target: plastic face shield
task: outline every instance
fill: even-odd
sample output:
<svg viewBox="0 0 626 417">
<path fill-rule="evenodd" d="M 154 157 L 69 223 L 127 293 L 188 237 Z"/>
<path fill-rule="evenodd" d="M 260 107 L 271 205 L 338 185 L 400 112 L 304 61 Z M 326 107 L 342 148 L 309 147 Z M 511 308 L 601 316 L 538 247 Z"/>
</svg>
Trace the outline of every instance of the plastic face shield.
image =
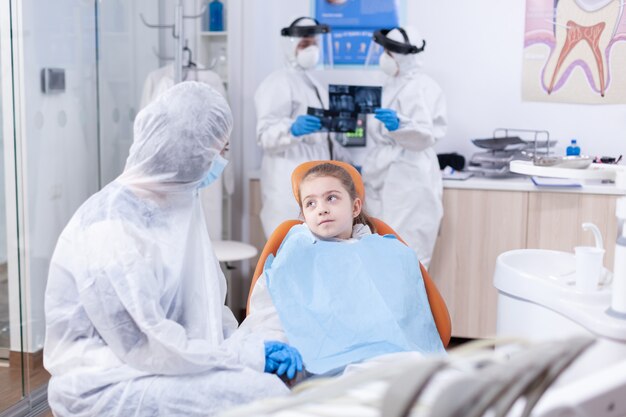
<svg viewBox="0 0 626 417">
<path fill-rule="evenodd" d="M 394 28 L 390 29 L 382 29 L 374 32 L 368 51 L 368 53 L 365 64 L 367 66 L 378 66 L 381 54 L 385 51 L 404 55 L 421 53 L 425 50 L 426 41 L 422 39 L 422 45 L 418 46 L 411 44 L 405 31 L 401 28 Z M 388 38 L 387 34 L 394 29 L 398 29 L 403 36 L 404 40 L 402 43 Z"/>
<path fill-rule="evenodd" d="M 330 26 L 323 24 L 319 24 L 316 20 L 308 18 L 298 18 L 290 26 L 282 29 L 281 33 L 283 45 L 288 57 L 291 62 L 297 62 L 296 59 L 298 51 L 302 50 L 312 45 L 316 45 L 319 49 L 319 58 L 314 68 L 332 68 L 333 62 L 332 36 L 330 32 Z M 300 26 L 298 25 L 304 19 L 309 20 L 316 23 Z"/>
<path fill-rule="evenodd" d="M 384 53 L 386 53 L 384 48 L 376 42 L 372 40 L 369 45 L 368 52 L 364 65 L 367 67 L 377 68 L 379 65 L 380 56 Z"/>
</svg>

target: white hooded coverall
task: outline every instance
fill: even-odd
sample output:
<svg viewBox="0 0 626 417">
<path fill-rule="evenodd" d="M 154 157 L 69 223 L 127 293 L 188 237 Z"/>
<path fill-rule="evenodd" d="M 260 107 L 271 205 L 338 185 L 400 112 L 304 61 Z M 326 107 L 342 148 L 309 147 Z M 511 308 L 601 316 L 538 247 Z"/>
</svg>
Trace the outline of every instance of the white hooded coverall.
<svg viewBox="0 0 626 417">
<path fill-rule="evenodd" d="M 197 188 L 227 141 L 232 127 L 232 115 L 224 98 L 209 86 L 194 82 L 186 82 L 173 87 L 139 113 L 134 123 L 134 139 L 124 173 L 81 205 L 61 235 L 51 262 L 45 301 L 46 325 L 44 364 L 52 376 L 49 384 L 48 401 L 55 416 L 208 416 L 234 405 L 268 396 L 288 393 L 287 389 L 275 375 L 263 373 L 265 361 L 263 340 L 239 330 L 230 310 L 224 306 L 226 284 L 207 234 Z"/>
<path fill-rule="evenodd" d="M 366 209 L 370 215 L 381 218 L 393 228 L 417 254 L 420 261 L 427 266 L 431 258 L 443 212 L 442 201 L 442 181 L 437 156 L 432 146 L 444 136 L 447 128 L 445 99 L 442 91 L 436 82 L 421 71 L 422 63 L 421 53 L 405 55 L 391 52 L 399 68 L 398 75 L 388 77 L 383 86 L 382 107 L 395 110 L 401 123 L 396 131 L 388 131 L 384 125 L 372 117 L 368 119 L 367 137 L 373 144 L 364 161 L 362 172 L 367 198 Z M 421 38 L 409 29 L 407 33 L 412 44 L 421 45 Z M 388 33 L 388 37 L 400 42 L 404 41 L 400 34 L 395 30 Z"/>
<path fill-rule="evenodd" d="M 254 97 L 257 115 L 257 141 L 263 152 L 261 172 L 262 209 L 260 215 L 264 232 L 267 238 L 284 220 L 299 218 L 300 210 L 292 195 L 291 174 L 296 167 L 304 162 L 315 160 L 326 160 L 331 159 L 327 132 L 317 132 L 296 137 L 291 134 L 291 127 L 298 116 L 307 114 L 307 107 L 328 109 L 328 91 L 303 68 L 298 63 L 296 57 L 297 42 L 285 43 L 286 67 L 271 73 L 258 87 Z M 349 161 L 348 153 L 341 145 L 332 141 L 333 159 Z"/>
<path fill-rule="evenodd" d="M 306 71 L 295 64 L 291 67 L 278 70 L 269 75 L 260 85 L 255 94 L 255 101 L 257 112 L 257 140 L 263 151 L 261 174 L 262 207 L 260 216 L 266 237 L 270 235 L 276 227 L 286 220 L 298 218 L 300 210 L 292 196 L 290 174 L 301 163 L 313 160 L 330 160 L 330 153 L 327 138 L 327 132 L 317 132 L 297 137 L 292 135 L 290 129 L 297 116 L 307 114 L 307 107 L 328 108 L 327 104 L 328 94 L 326 89 L 314 81 L 306 73 Z M 316 95 L 316 87 L 322 100 Z M 333 149 L 341 145 L 335 144 Z"/>
</svg>

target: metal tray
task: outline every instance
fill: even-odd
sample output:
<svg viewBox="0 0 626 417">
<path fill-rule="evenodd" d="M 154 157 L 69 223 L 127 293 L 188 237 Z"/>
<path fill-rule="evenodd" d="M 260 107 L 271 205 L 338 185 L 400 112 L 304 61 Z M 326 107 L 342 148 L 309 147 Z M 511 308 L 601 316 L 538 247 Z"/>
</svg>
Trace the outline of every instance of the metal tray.
<svg viewBox="0 0 626 417">
<path fill-rule="evenodd" d="M 495 150 L 504 150 L 507 146 L 523 144 L 527 143 L 517 136 L 507 136 L 503 137 L 497 137 L 482 139 L 473 139 L 471 140 L 474 145 L 481 148 Z"/>
<path fill-rule="evenodd" d="M 533 160 L 533 164 L 537 166 L 550 167 L 560 168 L 579 169 L 585 169 L 589 167 L 593 161 L 591 157 L 587 156 L 566 156 L 562 157 L 556 156 L 539 156 Z"/>
</svg>

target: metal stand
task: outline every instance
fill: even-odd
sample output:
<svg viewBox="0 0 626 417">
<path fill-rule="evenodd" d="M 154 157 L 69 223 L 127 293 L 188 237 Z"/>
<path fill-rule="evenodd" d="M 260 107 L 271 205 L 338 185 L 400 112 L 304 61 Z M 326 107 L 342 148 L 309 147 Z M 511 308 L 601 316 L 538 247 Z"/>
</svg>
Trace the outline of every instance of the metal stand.
<svg viewBox="0 0 626 417">
<path fill-rule="evenodd" d="M 537 148 L 538 140 L 541 135 L 545 135 L 546 145 L 546 152 L 545 157 L 550 155 L 550 136 L 548 131 L 544 130 L 521 129 L 509 128 L 498 128 L 494 130 L 493 135 L 494 138 L 501 137 L 497 135 L 502 132 L 504 137 L 509 136 L 509 132 L 520 133 L 530 133 L 534 135 L 533 141 L 534 143 L 534 147 L 533 160 L 535 160 L 537 153 Z"/>
</svg>

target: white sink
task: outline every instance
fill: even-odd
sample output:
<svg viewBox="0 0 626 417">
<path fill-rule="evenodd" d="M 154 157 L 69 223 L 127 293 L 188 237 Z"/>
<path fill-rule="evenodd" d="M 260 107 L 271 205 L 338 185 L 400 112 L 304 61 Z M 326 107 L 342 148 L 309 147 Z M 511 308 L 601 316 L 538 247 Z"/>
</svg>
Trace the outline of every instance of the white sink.
<svg viewBox="0 0 626 417">
<path fill-rule="evenodd" d="M 523 250 L 514 250 L 501 254 L 498 260 L 505 266 L 521 273 L 540 278 L 551 279 L 561 278 L 561 277 L 574 274 L 574 254 L 559 251 L 535 249 L 527 249 Z"/>
<path fill-rule="evenodd" d="M 575 286 L 575 257 L 573 253 L 549 250 L 535 249 L 525 249 L 506 252 L 497 258 L 496 271 L 494 278 L 494 285 L 499 291 L 515 294 L 519 297 L 523 295 L 533 297 L 529 292 L 535 290 L 534 286 L 539 286 L 542 292 L 551 297 L 562 297 L 567 298 L 574 302 L 610 305 L 610 286 L 598 285 L 598 291 L 590 293 L 580 292 Z M 610 273 L 605 269 L 603 275 Z"/>
<path fill-rule="evenodd" d="M 626 341 L 626 320 L 612 315 L 609 311 L 611 300 L 611 285 L 599 285 L 597 291 L 587 293 L 579 291 L 575 286 L 575 258 L 573 253 L 548 250 L 524 249 L 505 252 L 498 257 L 494 275 L 494 285 L 499 292 L 499 311 L 508 298 L 528 302 L 556 312 L 599 336 Z M 524 317 L 519 317 L 515 320 L 524 320 Z"/>
</svg>

